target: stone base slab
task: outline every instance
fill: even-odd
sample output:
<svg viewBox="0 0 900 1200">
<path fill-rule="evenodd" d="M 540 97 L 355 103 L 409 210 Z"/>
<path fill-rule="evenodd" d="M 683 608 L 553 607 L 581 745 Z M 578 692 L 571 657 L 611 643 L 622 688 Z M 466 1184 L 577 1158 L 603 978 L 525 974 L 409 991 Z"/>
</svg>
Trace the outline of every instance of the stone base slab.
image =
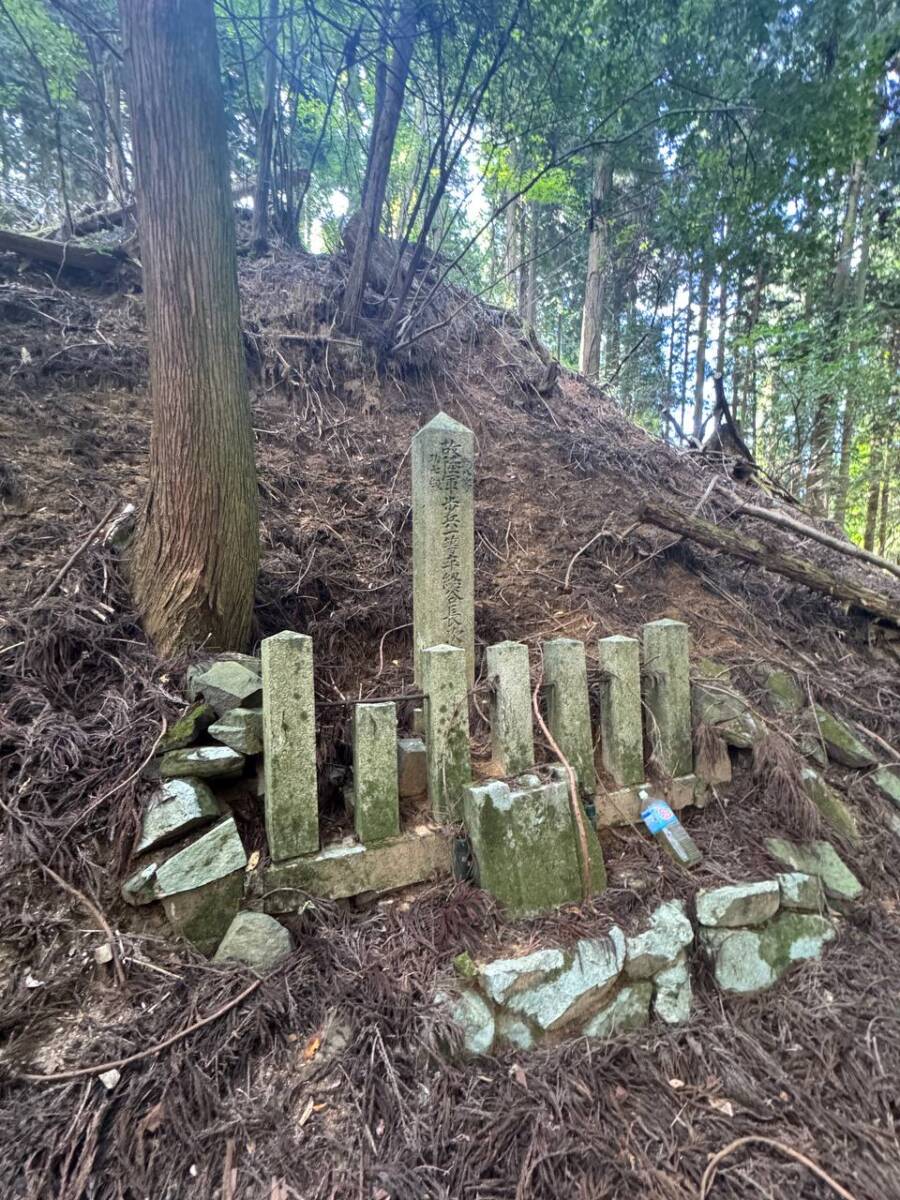
<svg viewBox="0 0 900 1200">
<path fill-rule="evenodd" d="M 645 804 L 639 797 L 640 790 L 645 790 L 651 795 L 658 794 L 659 788 L 655 785 L 642 784 L 637 786 L 603 794 L 599 792 L 596 798 L 596 824 L 597 828 L 615 825 L 634 824 L 640 822 L 640 813 Z M 673 779 L 668 786 L 662 789 L 663 795 L 674 812 L 693 804 L 703 808 L 706 801 L 706 785 L 692 774 Z"/>
<path fill-rule="evenodd" d="M 367 892 L 384 892 L 451 874 L 452 838 L 445 832 L 422 825 L 412 831 L 371 848 L 356 843 L 331 845 L 314 855 L 300 857 L 273 865 L 264 871 L 259 886 L 259 898 L 265 911 L 271 913 L 288 913 L 300 909 L 306 895 L 322 896 L 332 899 L 345 898 Z"/>
</svg>

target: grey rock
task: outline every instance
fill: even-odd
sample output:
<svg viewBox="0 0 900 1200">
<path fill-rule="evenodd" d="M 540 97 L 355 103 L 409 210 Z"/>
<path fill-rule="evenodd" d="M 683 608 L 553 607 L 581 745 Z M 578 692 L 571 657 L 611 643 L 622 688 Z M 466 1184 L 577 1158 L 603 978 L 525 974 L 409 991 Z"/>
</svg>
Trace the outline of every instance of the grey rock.
<svg viewBox="0 0 900 1200">
<path fill-rule="evenodd" d="M 231 777 L 240 774 L 244 765 L 245 757 L 225 745 L 188 748 L 172 751 L 163 756 L 159 764 L 160 775 L 164 778 L 189 776 L 199 778 Z"/>
<path fill-rule="evenodd" d="M 654 987 L 650 981 L 638 981 L 621 987 L 610 1002 L 601 1009 L 588 1021 L 583 1030 L 584 1035 L 593 1038 L 608 1038 L 618 1033 L 643 1027 L 649 1023 L 650 1015 L 650 1005 Z"/>
<path fill-rule="evenodd" d="M 208 731 L 211 737 L 240 754 L 252 755 L 261 753 L 263 748 L 262 719 L 262 710 L 238 707 L 227 711 L 219 720 L 210 726 Z"/>
<path fill-rule="evenodd" d="M 776 876 L 780 888 L 782 909 L 819 912 L 824 908 L 824 896 L 820 877 L 801 872 L 781 873 Z"/>
<path fill-rule="evenodd" d="M 237 707 L 259 707 L 262 699 L 262 681 L 259 671 L 251 670 L 244 663 L 219 659 L 206 670 L 194 676 L 191 681 L 191 689 L 198 695 L 202 695 L 219 715 Z"/>
<path fill-rule="evenodd" d="M 144 865 L 123 883 L 121 889 L 121 894 L 124 901 L 133 906 L 141 906 L 151 903 L 157 898 L 153 886 L 159 863 L 153 862 Z"/>
<path fill-rule="evenodd" d="M 196 703 L 184 715 L 169 728 L 160 742 L 158 749 L 159 754 L 183 748 L 195 742 L 208 728 L 215 718 L 215 713 L 210 705 L 203 703 Z"/>
<path fill-rule="evenodd" d="M 858 826 L 853 812 L 835 789 L 831 787 L 820 773 L 811 767 L 804 767 L 800 774 L 805 792 L 827 824 L 837 833 L 844 837 L 853 845 L 858 845 L 860 838 Z"/>
<path fill-rule="evenodd" d="M 733 690 L 719 683 L 692 683 L 691 698 L 694 720 L 713 725 L 739 720 L 749 709 L 747 701 Z"/>
<path fill-rule="evenodd" d="M 486 1001 L 473 990 L 469 988 L 463 988 L 451 995 L 441 992 L 436 995 L 436 1002 L 447 1010 L 450 1017 L 460 1028 L 463 1041 L 463 1048 L 468 1054 L 476 1055 L 488 1053 L 493 1045 L 496 1031 L 494 1015 Z"/>
<path fill-rule="evenodd" d="M 730 885 L 698 892 L 696 899 L 697 918 L 702 925 L 718 927 L 732 927 L 760 925 L 774 915 L 780 905 L 780 889 L 777 881 L 773 879 L 739 885 Z"/>
<path fill-rule="evenodd" d="M 820 957 L 825 944 L 836 936 L 831 921 L 817 915 L 788 911 L 781 913 L 768 925 L 755 929 L 704 929 L 700 935 L 712 956 L 716 981 L 723 990 L 739 994 L 750 994 L 770 988 L 794 963 Z"/>
<path fill-rule="evenodd" d="M 242 871 L 235 872 L 193 889 L 166 896 L 162 900 L 162 905 L 169 922 L 177 934 L 193 944 L 200 953 L 209 955 L 213 953 L 237 914 L 243 898 L 245 877 Z"/>
<path fill-rule="evenodd" d="M 716 726 L 716 731 L 725 741 L 730 746 L 737 749 L 747 749 L 751 748 L 766 735 L 766 728 L 762 720 L 749 711 L 745 711 L 740 717 Z"/>
<path fill-rule="evenodd" d="M 425 743 L 420 737 L 398 739 L 397 747 L 398 753 L 398 785 L 401 798 L 417 797 L 427 793 L 427 764 Z"/>
<path fill-rule="evenodd" d="M 674 964 L 693 941 L 693 929 L 686 914 L 684 901 L 672 900 L 659 905 L 651 916 L 651 928 L 626 940 L 625 974 L 631 979 L 647 979 L 663 968 Z"/>
<path fill-rule="evenodd" d="M 871 777 L 872 781 L 884 796 L 900 808 L 900 767 L 881 765 L 873 772 Z"/>
<path fill-rule="evenodd" d="M 222 809 L 208 785 L 199 779 L 189 777 L 165 779 L 151 797 L 143 816 L 141 836 L 134 853 L 139 854 L 173 841 L 199 827 L 208 824 L 222 814 Z"/>
<path fill-rule="evenodd" d="M 767 695 L 769 701 L 776 712 L 783 713 L 795 713 L 801 711 L 806 702 L 805 693 L 793 674 L 784 669 L 774 668 L 767 664 L 762 664 L 755 673 Z"/>
<path fill-rule="evenodd" d="M 236 914 L 214 956 L 214 961 L 238 960 L 262 974 L 269 971 L 283 958 L 291 952 L 292 945 L 289 931 L 273 918 L 263 913 L 246 911 Z"/>
<path fill-rule="evenodd" d="M 156 897 L 162 897 L 198 888 L 246 867 L 247 857 L 233 818 L 228 817 L 192 843 L 157 867 L 153 886 Z"/>
<path fill-rule="evenodd" d="M 479 972 L 480 983 L 485 993 L 498 1004 L 503 1004 L 513 995 L 546 980 L 550 976 L 558 974 L 565 965 L 564 953 L 558 949 L 546 949 L 518 958 L 497 959 L 483 966 Z"/>
<path fill-rule="evenodd" d="M 527 1051 L 533 1048 L 536 1040 L 534 1031 L 528 1023 L 522 1019 L 502 1010 L 496 1018 L 496 1030 L 498 1042 L 502 1046 Z"/>
<path fill-rule="evenodd" d="M 828 842 L 818 841 L 807 844 L 796 844 L 780 838 L 770 838 L 765 841 L 767 851 L 778 861 L 795 871 L 811 874 L 820 878 L 828 896 L 841 900 L 856 900 L 862 892 L 862 885 Z"/>
<path fill-rule="evenodd" d="M 533 1021 L 544 1032 L 562 1028 L 595 1011 L 620 974 L 625 959 L 625 938 L 620 928 L 614 926 L 606 939 L 581 939 L 566 955 L 566 965 L 558 975 L 510 997 L 505 1007 Z"/>
<path fill-rule="evenodd" d="M 692 986 L 686 957 L 683 953 L 678 962 L 658 973 L 654 979 L 654 988 L 653 1011 L 658 1018 L 670 1025 L 681 1024 L 689 1019 L 692 999 Z"/>
<path fill-rule="evenodd" d="M 820 705 L 816 705 L 809 713 L 807 719 L 807 729 L 811 736 L 821 739 L 830 758 L 843 765 L 858 769 L 875 765 L 876 759 L 847 723 L 836 717 Z"/>
</svg>

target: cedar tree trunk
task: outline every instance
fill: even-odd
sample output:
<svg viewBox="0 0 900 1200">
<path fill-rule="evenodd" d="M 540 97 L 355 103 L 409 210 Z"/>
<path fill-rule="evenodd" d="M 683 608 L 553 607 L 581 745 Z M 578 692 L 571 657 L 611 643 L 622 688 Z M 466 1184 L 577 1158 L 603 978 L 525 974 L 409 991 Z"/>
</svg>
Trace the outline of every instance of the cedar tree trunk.
<svg viewBox="0 0 900 1200">
<path fill-rule="evenodd" d="M 148 492 L 137 535 L 132 566 L 135 598 L 148 635 L 165 655 L 201 642 L 219 649 L 244 649 L 250 630 L 259 547 L 254 451 L 240 321 L 234 226 L 227 159 L 224 111 L 212 0 L 121 0 L 131 114 L 150 365 L 152 420 Z"/>
</svg>

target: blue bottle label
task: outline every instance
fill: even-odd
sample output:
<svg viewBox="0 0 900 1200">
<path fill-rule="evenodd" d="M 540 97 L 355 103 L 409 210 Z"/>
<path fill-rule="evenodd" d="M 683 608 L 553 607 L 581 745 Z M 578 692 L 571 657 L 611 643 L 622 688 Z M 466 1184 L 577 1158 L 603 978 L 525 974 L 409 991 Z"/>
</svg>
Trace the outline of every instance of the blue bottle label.
<svg viewBox="0 0 900 1200">
<path fill-rule="evenodd" d="M 677 817 L 668 804 L 662 801 L 654 800 L 641 813 L 641 818 L 649 832 L 654 835 L 671 825 L 677 822 Z"/>
</svg>

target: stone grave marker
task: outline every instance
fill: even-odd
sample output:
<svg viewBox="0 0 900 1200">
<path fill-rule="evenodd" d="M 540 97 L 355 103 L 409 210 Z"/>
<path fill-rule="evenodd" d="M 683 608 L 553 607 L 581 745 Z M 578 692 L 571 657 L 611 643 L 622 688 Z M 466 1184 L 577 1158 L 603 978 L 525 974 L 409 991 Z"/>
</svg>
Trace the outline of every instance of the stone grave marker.
<svg viewBox="0 0 900 1200">
<path fill-rule="evenodd" d="M 486 648 L 487 676 L 493 687 L 490 700 L 490 717 L 493 760 L 505 776 L 518 775 L 534 766 L 534 754 L 528 648 L 524 643 L 505 641 Z"/>
<path fill-rule="evenodd" d="M 468 685 L 474 683 L 474 436 L 468 428 L 440 412 L 412 438 L 413 580 L 414 650 L 415 680 L 422 685 L 422 650 L 437 645 L 459 646 L 465 651 Z"/>
<path fill-rule="evenodd" d="M 396 706 L 390 701 L 355 705 L 353 715 L 353 782 L 355 797 L 354 816 L 356 837 L 365 845 L 373 845 L 400 834 L 399 811 Z"/>
<path fill-rule="evenodd" d="M 317 852 L 319 845 L 312 638 L 289 630 L 263 640 L 261 648 L 263 696 L 263 729 L 265 784 L 265 822 L 270 855 L 276 863 L 304 854 Z"/>
<path fill-rule="evenodd" d="M 693 762 L 691 690 L 689 666 L 689 637 L 687 624 L 669 619 L 662 619 L 643 625 L 643 663 L 645 674 L 644 696 L 650 715 L 648 727 L 649 740 L 655 751 L 660 769 L 672 778 L 692 774 Z"/>
</svg>

